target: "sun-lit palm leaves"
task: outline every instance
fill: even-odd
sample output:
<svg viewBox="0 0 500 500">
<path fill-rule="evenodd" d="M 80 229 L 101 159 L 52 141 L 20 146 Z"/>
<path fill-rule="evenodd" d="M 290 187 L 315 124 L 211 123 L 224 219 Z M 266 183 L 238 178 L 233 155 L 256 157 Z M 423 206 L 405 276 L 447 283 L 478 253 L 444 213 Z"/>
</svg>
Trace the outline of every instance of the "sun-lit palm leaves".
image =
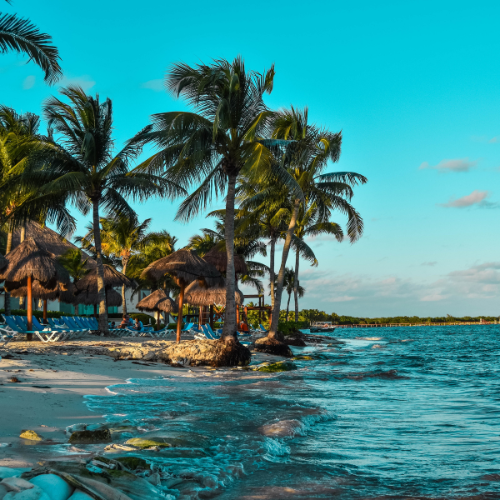
<svg viewBox="0 0 500 500">
<path fill-rule="evenodd" d="M 0 53 L 4 53 L 10 51 L 26 54 L 30 61 L 34 61 L 45 73 L 45 81 L 50 84 L 55 83 L 62 75 L 62 71 L 59 64 L 60 58 L 57 48 L 51 44 L 51 37 L 47 34 L 43 33 L 27 19 L 21 18 L 14 14 L 0 14 Z"/>
<path fill-rule="evenodd" d="M 224 60 L 216 60 L 210 65 L 190 66 L 182 63 L 174 64 L 167 73 L 166 86 L 169 92 L 176 97 L 184 97 L 196 112 L 173 112 L 157 114 L 152 117 L 152 129 L 143 134 L 142 140 L 151 142 L 160 150 L 139 167 L 154 172 L 166 171 L 167 178 L 184 187 L 199 186 L 181 204 L 177 216 L 181 219 L 188 219 L 204 208 L 216 197 L 226 193 L 226 227 L 225 236 L 228 259 L 226 317 L 224 325 L 224 335 L 231 335 L 236 331 L 235 316 L 234 237 L 234 208 L 235 188 L 238 178 L 242 175 L 255 182 L 270 176 L 298 191 L 293 178 L 275 160 L 271 150 L 285 141 L 279 140 L 270 141 L 263 139 L 272 112 L 265 106 L 264 95 L 273 91 L 274 67 L 262 74 L 246 71 L 243 60 L 238 57 L 232 63 Z"/>
<path fill-rule="evenodd" d="M 128 218 L 133 218 L 136 214 L 126 200 L 130 198 L 135 201 L 143 201 L 153 196 L 170 196 L 185 193 L 183 189 L 163 177 L 148 173 L 131 170 L 131 162 L 141 153 L 141 145 L 133 140 L 115 154 L 112 133 L 113 126 L 112 103 L 110 99 L 101 102 L 98 95 L 94 97 L 87 94 L 79 87 L 62 88 L 61 93 L 69 103 L 52 96 L 44 103 L 44 114 L 52 134 L 49 146 L 37 151 L 31 157 L 25 182 L 39 187 L 40 197 L 48 191 L 64 193 L 67 201 L 75 205 L 82 213 L 87 214 L 92 207 L 97 269 L 98 294 L 100 305 L 100 314 L 99 319 L 100 329 L 104 331 L 108 329 L 100 232 L 99 228 L 100 210 L 116 214 Z"/>
</svg>

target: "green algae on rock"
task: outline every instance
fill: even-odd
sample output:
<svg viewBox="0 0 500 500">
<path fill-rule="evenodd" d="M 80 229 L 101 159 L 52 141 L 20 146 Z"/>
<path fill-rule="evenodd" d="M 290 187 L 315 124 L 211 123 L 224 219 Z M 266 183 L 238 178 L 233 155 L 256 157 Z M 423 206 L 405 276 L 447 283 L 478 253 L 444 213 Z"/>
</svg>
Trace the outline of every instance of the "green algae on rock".
<svg viewBox="0 0 500 500">
<path fill-rule="evenodd" d="M 256 371 L 267 372 L 280 372 L 296 370 L 297 366 L 290 361 L 282 361 L 263 366 L 258 367 Z"/>
<path fill-rule="evenodd" d="M 131 438 L 124 443 L 127 445 L 133 446 L 139 449 L 143 449 L 155 447 L 163 448 L 167 448 L 172 446 L 165 438 L 157 437 L 159 438 L 152 437 L 148 439 L 142 438 Z"/>
</svg>

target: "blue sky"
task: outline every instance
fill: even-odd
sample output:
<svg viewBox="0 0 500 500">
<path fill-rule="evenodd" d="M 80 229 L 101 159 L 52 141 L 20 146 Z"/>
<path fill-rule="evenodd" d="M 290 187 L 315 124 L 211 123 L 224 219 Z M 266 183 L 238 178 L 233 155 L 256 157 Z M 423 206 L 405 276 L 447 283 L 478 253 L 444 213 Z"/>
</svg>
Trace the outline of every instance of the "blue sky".
<svg viewBox="0 0 500 500">
<path fill-rule="evenodd" d="M 13 5 L 1 4 L 2 11 L 30 17 L 42 30 L 51 34 L 61 53 L 65 77 L 56 87 L 46 87 L 40 70 L 17 55 L 0 55 L 1 102 L 18 110 L 40 113 L 43 100 L 56 92 L 59 85 L 74 83 L 113 100 L 117 146 L 147 124 L 151 113 L 186 109 L 182 101 L 175 101 L 162 90 L 162 79 L 169 64 L 180 60 L 191 64 L 216 58 L 231 59 L 241 53 L 249 68 L 262 71 L 274 62 L 276 69 L 275 89 L 267 101 L 270 107 L 309 106 L 310 119 L 333 130 L 343 130 L 343 151 L 340 161 L 331 170 L 354 170 L 367 176 L 370 183 L 357 189 L 353 202 L 365 219 L 365 236 L 355 245 L 319 238 L 310 242 L 320 260 L 317 269 L 302 263 L 301 284 L 308 290 L 300 305 L 343 314 L 374 316 L 404 314 L 433 315 L 500 314 L 500 236 L 496 226 L 500 213 L 500 80 L 498 22 L 500 7 L 495 1 L 347 2 L 267 2 L 255 8 L 243 3 L 193 1 L 188 3 L 151 0 L 140 3 L 87 0 L 84 9 L 78 2 L 15 0 Z M 181 245 L 200 228 L 211 224 L 201 216 L 185 225 L 173 221 L 178 202 L 152 201 L 136 207 L 141 218 L 153 217 L 153 229 L 166 229 L 178 236 Z M 79 215 L 81 234 L 86 221 Z M 334 221 L 346 222 L 339 215 Z"/>
</svg>

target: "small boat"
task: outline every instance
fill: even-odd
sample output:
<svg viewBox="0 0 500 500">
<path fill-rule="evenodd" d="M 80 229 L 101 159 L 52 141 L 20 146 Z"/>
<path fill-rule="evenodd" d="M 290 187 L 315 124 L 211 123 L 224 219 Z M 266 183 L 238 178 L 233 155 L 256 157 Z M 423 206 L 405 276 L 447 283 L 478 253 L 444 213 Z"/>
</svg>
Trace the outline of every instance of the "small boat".
<svg viewBox="0 0 500 500">
<path fill-rule="evenodd" d="M 330 321 L 323 321 L 319 322 L 313 322 L 311 325 L 310 329 L 310 333 L 321 333 L 332 332 L 335 330 L 336 326 Z"/>
</svg>

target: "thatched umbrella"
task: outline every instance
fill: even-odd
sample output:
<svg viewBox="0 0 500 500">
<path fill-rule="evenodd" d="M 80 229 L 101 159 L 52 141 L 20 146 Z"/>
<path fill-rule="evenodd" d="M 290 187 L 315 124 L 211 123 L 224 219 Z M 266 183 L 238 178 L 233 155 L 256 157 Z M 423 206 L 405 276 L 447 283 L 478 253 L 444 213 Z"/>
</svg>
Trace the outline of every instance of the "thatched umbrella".
<svg viewBox="0 0 500 500">
<path fill-rule="evenodd" d="M 55 288 L 57 283 L 70 284 L 70 279 L 69 275 L 62 265 L 56 260 L 55 256 L 42 248 L 32 238 L 28 238 L 9 253 L 8 264 L 6 268 L 0 272 L 0 280 L 17 283 L 27 286 L 27 316 L 28 330 L 32 331 L 32 286 L 33 280 L 37 280 L 46 288 Z M 31 334 L 28 334 L 28 339 L 31 340 Z"/>
<path fill-rule="evenodd" d="M 158 289 L 149 295 L 143 298 L 136 306 L 139 310 L 143 311 L 156 312 L 157 325 L 159 325 L 159 316 L 160 312 L 171 313 L 178 313 L 178 306 L 172 298 L 168 296 L 164 289 Z"/>
<path fill-rule="evenodd" d="M 109 265 L 103 265 L 104 271 L 104 284 L 105 288 L 118 287 L 125 285 L 126 287 L 130 287 L 134 286 L 134 282 L 123 274 Z M 77 293 L 84 292 L 97 295 L 97 268 L 94 268 L 80 280 L 75 283 Z"/>
<path fill-rule="evenodd" d="M 90 292 L 81 292 L 75 295 L 75 304 L 93 305 L 96 306 L 99 302 L 98 294 Z M 120 307 L 122 304 L 122 298 L 120 294 L 112 288 L 106 288 L 106 305 L 109 307 Z"/>
<path fill-rule="evenodd" d="M 186 249 L 181 249 L 152 263 L 143 272 L 141 276 L 158 281 L 167 274 L 172 275 L 180 288 L 179 301 L 179 309 L 177 325 L 177 342 L 180 342 L 182 321 L 182 309 L 185 289 L 188 284 L 196 280 L 207 286 L 215 286 L 221 281 L 221 273 L 213 266 L 197 255 L 194 251 Z"/>
<path fill-rule="evenodd" d="M 209 321 L 211 326 L 213 327 L 213 305 L 219 305 L 226 306 L 226 292 L 225 279 L 223 284 L 208 288 L 199 287 L 201 286 L 196 282 L 191 283 L 185 290 L 185 301 L 191 305 L 200 307 L 208 306 L 210 307 L 209 314 Z M 243 304 L 244 300 L 244 295 L 239 289 L 235 289 L 235 297 L 236 305 L 239 306 Z"/>
<path fill-rule="evenodd" d="M 43 322 L 47 324 L 47 301 L 59 299 L 63 302 L 70 303 L 74 303 L 74 285 L 70 283 L 67 285 L 58 282 L 54 288 L 45 287 L 39 280 L 33 280 L 32 285 L 32 299 L 43 301 Z M 12 297 L 16 298 L 21 297 L 27 297 L 28 293 L 28 287 L 24 286 L 14 287 L 20 283 L 10 282 L 6 282 L 6 289 L 10 292 Z"/>
<path fill-rule="evenodd" d="M 211 264 L 221 273 L 225 273 L 227 269 L 227 253 L 225 248 L 221 250 L 217 247 L 214 247 L 204 255 L 203 259 Z M 248 270 L 245 260 L 239 254 L 234 254 L 234 260 L 235 274 L 247 274 Z"/>
</svg>

